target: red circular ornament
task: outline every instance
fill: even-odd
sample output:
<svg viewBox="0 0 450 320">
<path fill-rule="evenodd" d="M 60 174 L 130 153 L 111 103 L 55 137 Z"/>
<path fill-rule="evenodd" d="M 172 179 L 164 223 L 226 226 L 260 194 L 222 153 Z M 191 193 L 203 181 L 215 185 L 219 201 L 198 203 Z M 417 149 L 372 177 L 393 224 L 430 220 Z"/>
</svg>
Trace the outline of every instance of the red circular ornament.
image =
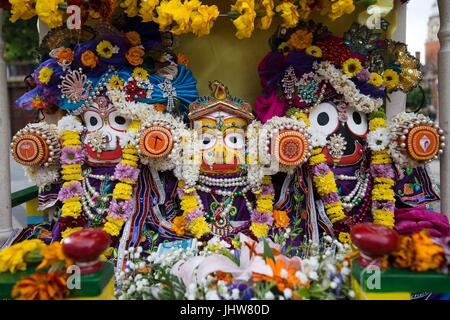
<svg viewBox="0 0 450 320">
<path fill-rule="evenodd" d="M 108 234 L 104 231 L 100 229 L 93 229 L 87 228 L 72 234 L 63 240 L 63 251 L 66 256 L 74 260 L 81 270 L 82 275 L 98 271 L 104 265 L 99 259 L 100 255 L 110 246 L 111 240 Z"/>
<path fill-rule="evenodd" d="M 275 154 L 276 158 L 281 164 L 286 165 L 292 166 L 297 165 L 304 162 L 308 148 L 308 144 L 307 140 L 303 134 L 297 131 L 283 131 L 276 137 L 275 144 Z"/>
<path fill-rule="evenodd" d="M 154 126 L 148 128 L 141 134 L 139 144 L 141 152 L 146 156 L 152 158 L 157 158 L 165 156 L 169 154 L 173 147 L 173 141 L 171 131 L 166 128 L 159 126 Z"/>
</svg>

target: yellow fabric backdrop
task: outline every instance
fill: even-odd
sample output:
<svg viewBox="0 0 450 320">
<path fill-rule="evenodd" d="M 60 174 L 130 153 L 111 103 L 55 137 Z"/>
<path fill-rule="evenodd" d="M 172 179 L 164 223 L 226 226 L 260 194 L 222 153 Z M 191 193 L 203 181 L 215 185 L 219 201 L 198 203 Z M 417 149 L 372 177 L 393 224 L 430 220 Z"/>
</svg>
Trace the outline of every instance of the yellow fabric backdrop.
<svg viewBox="0 0 450 320">
<path fill-rule="evenodd" d="M 262 31 L 256 28 L 251 38 L 240 40 L 235 37 L 235 27 L 227 17 L 218 17 L 210 35 L 198 38 L 192 35 L 187 35 L 180 37 L 178 45 L 174 50 L 186 54 L 189 60 L 189 67 L 198 81 L 198 88 L 201 95 L 209 95 L 208 80 L 220 80 L 228 86 L 232 95 L 242 98 L 253 105 L 257 96 L 261 94 L 261 89 L 257 72 L 257 68 L 259 63 L 269 50 L 268 40 L 276 30 L 281 20 L 276 16 L 270 30 Z M 314 20 L 325 24 L 336 34 L 341 35 L 357 18 L 362 9 L 357 7 L 354 13 L 332 22 L 325 17 L 313 16 Z M 230 5 L 235 1 L 202 1 L 206 4 L 217 4 L 221 13 L 229 12 Z M 390 34 L 392 33 L 395 25 L 395 14 L 391 13 L 389 19 L 391 26 Z"/>
</svg>

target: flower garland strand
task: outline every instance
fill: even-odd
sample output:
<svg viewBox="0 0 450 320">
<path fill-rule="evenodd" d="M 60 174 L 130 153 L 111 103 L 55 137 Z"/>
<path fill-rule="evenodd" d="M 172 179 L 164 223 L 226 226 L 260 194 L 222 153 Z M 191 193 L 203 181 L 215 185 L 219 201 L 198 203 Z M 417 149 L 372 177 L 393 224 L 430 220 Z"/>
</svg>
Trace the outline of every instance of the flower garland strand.
<svg viewBox="0 0 450 320">
<path fill-rule="evenodd" d="M 384 225 L 393 229 L 395 222 L 394 216 L 395 206 L 395 194 L 393 188 L 395 184 L 395 173 L 392 164 L 392 159 L 389 152 L 386 133 L 387 129 L 386 117 L 384 111 L 380 110 L 372 113 L 369 117 L 369 128 L 370 132 L 368 137 L 369 147 L 371 150 L 371 160 L 370 171 L 374 181 L 372 192 L 372 211 L 374 223 Z"/>
<path fill-rule="evenodd" d="M 198 36 L 208 35 L 219 16 L 231 19 L 236 28 L 236 37 L 240 39 L 251 37 L 255 27 L 255 19 L 259 19 L 257 24 L 260 29 L 265 30 L 269 29 L 273 20 L 273 16 L 277 15 L 281 17 L 281 26 L 287 28 L 295 27 L 300 20 L 307 20 L 313 11 L 327 16 L 333 21 L 347 14 L 351 14 L 355 9 L 354 0 L 325 0 L 318 4 L 314 1 L 308 0 L 237 0 L 232 4 L 229 12 L 220 15 L 217 5 L 204 5 L 198 0 L 127 0 L 117 1 L 85 1 L 79 1 L 81 10 L 87 10 L 90 18 L 110 21 L 116 8 L 120 8 L 128 17 L 140 17 L 143 22 L 154 22 L 158 24 L 161 31 L 169 31 L 176 35 L 182 35 L 190 32 Z M 49 28 L 61 27 L 64 22 L 65 12 L 70 2 L 62 0 L 10 0 L 11 6 L 11 21 L 14 22 L 20 19 L 27 20 L 37 15 Z"/>
<path fill-rule="evenodd" d="M 114 177 L 119 181 L 114 188 L 108 214 L 106 218 L 106 222 L 103 227 L 104 231 L 113 236 L 118 236 L 120 233 L 123 225 L 132 215 L 134 208 L 132 200 L 134 187 L 138 179 L 139 173 L 139 160 L 137 147 L 134 142 L 129 142 L 123 150 L 123 154 L 121 162 L 115 167 Z M 140 121 L 133 121 L 128 128 L 128 132 L 131 136 L 140 129 Z"/>
<path fill-rule="evenodd" d="M 69 128 L 64 130 L 61 136 L 62 149 L 61 160 L 62 168 L 61 173 L 61 177 L 64 182 L 58 194 L 58 200 L 62 201 L 63 203 L 61 210 L 61 217 L 70 217 L 74 219 L 78 218 L 82 212 L 82 204 L 81 199 L 83 192 L 81 181 L 83 180 L 82 167 L 85 158 L 83 149 L 81 147 L 81 132 L 82 126 L 78 118 L 69 116 L 60 120 L 58 126 L 62 129 Z"/>
<path fill-rule="evenodd" d="M 211 232 L 207 220 L 213 218 L 205 212 L 203 204 L 194 186 L 185 190 L 186 185 L 184 181 L 179 180 L 177 192 L 180 199 L 180 206 L 183 214 L 174 218 L 172 228 L 179 237 L 183 235 L 189 230 L 196 238 L 200 238 Z M 254 192 L 256 195 L 256 207 L 251 214 L 251 222 L 250 229 L 257 238 L 263 238 L 267 237 L 269 231 L 274 221 L 273 213 L 274 193 L 274 188 L 272 184 L 270 176 L 264 176 L 262 183 L 262 189 Z"/>
</svg>

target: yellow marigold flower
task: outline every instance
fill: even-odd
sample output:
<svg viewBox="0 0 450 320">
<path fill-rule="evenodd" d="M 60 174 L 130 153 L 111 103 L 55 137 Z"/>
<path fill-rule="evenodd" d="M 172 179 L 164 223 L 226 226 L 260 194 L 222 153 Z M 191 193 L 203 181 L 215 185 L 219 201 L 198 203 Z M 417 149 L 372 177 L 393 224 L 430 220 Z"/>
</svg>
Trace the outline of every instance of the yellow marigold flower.
<svg viewBox="0 0 450 320">
<path fill-rule="evenodd" d="M 128 130 L 139 131 L 141 126 L 141 122 L 137 120 L 133 120 L 128 127 Z M 126 149 L 135 149 L 137 154 L 137 150 L 135 146 L 128 144 Z"/>
<path fill-rule="evenodd" d="M 308 31 L 303 29 L 299 29 L 291 35 L 288 41 L 288 44 L 290 48 L 297 49 L 304 49 L 312 45 L 313 36 L 312 33 Z"/>
<path fill-rule="evenodd" d="M 183 216 L 179 216 L 175 217 L 172 224 L 172 228 L 176 233 L 178 236 L 182 236 L 185 234 L 186 224 L 187 222 L 185 217 Z"/>
<path fill-rule="evenodd" d="M 40 252 L 44 259 L 42 261 L 37 267 L 38 270 L 45 268 L 54 266 L 55 264 L 64 263 L 67 267 L 73 263 L 64 255 L 61 242 L 54 242 L 49 245 L 41 248 Z"/>
<path fill-rule="evenodd" d="M 274 8 L 274 1 L 272 0 L 262 0 L 261 4 L 264 9 L 264 14 L 265 14 L 260 20 L 260 29 L 265 30 L 269 29 L 272 23 L 273 17 L 275 15 Z"/>
<path fill-rule="evenodd" d="M 378 184 L 382 184 L 387 185 L 391 187 L 395 185 L 395 184 L 394 180 L 393 180 L 389 178 L 376 177 L 374 180 L 374 182 Z"/>
<path fill-rule="evenodd" d="M 139 15 L 142 19 L 143 22 L 149 22 L 153 20 L 154 16 L 154 12 L 156 7 L 159 3 L 159 0 L 145 0 L 140 2 Z"/>
<path fill-rule="evenodd" d="M 238 0 L 233 6 L 232 4 L 231 10 L 239 13 L 240 15 L 238 18 L 233 20 L 233 23 L 237 30 L 236 34 L 235 34 L 238 39 L 250 38 L 254 30 L 254 21 L 256 17 L 256 14 L 254 0 Z"/>
<path fill-rule="evenodd" d="M 137 162 L 140 159 L 137 156 L 129 154 L 124 153 L 123 155 L 123 159 L 125 159 L 131 161 Z"/>
<path fill-rule="evenodd" d="M 78 218 L 78 217 L 82 211 L 82 206 L 80 202 L 67 202 L 69 203 L 64 203 L 61 209 L 61 216 L 64 217 L 69 217 Z"/>
<path fill-rule="evenodd" d="M 262 182 L 263 185 L 269 185 L 272 181 L 272 177 L 268 175 L 267 175 L 263 177 Z"/>
<path fill-rule="evenodd" d="M 113 90 L 119 90 L 123 87 L 124 83 L 124 81 L 117 75 L 113 75 L 108 82 L 108 86 Z"/>
<path fill-rule="evenodd" d="M 112 43 L 106 40 L 101 40 L 96 47 L 96 51 L 98 54 L 100 56 L 107 59 L 111 58 L 113 55 L 113 47 Z"/>
<path fill-rule="evenodd" d="M 359 60 L 359 59 L 354 58 L 350 58 L 344 62 L 342 68 L 345 74 L 350 78 L 355 77 L 362 69 L 363 68 L 361 63 Z"/>
<path fill-rule="evenodd" d="M 322 153 L 321 153 L 311 156 L 309 160 L 309 164 L 313 166 L 320 164 L 326 161 L 326 158 L 324 154 Z M 314 148 L 313 151 L 317 149 L 320 149 L 320 152 L 322 152 L 322 148 Z"/>
<path fill-rule="evenodd" d="M 300 16 L 297 9 L 297 6 L 290 2 L 283 2 L 276 7 L 275 11 L 280 14 L 283 20 L 281 26 L 287 28 L 291 28 L 297 25 L 298 22 L 300 18 Z"/>
<path fill-rule="evenodd" d="M 210 229 L 204 217 L 196 217 L 189 225 L 189 229 L 193 235 L 197 238 L 201 238 L 204 235 L 210 232 Z"/>
<path fill-rule="evenodd" d="M 372 71 L 370 80 L 367 82 L 377 87 L 381 87 L 383 84 L 383 77 L 382 77 L 377 73 L 373 72 Z"/>
<path fill-rule="evenodd" d="M 318 193 L 322 196 L 329 193 L 334 192 L 337 190 L 333 172 L 330 172 L 324 176 L 314 176 L 313 179 L 315 185 Z"/>
<path fill-rule="evenodd" d="M 82 230 L 84 228 L 82 227 L 76 227 L 74 228 L 66 228 L 62 233 L 61 231 L 61 236 L 63 239 L 69 236 L 74 233 Z"/>
<path fill-rule="evenodd" d="M 382 118 L 375 118 L 371 120 L 370 119 L 369 126 L 370 131 L 373 131 L 379 128 L 386 128 L 387 126 L 386 120 Z"/>
<path fill-rule="evenodd" d="M 215 4 L 211 6 L 203 5 L 197 9 L 197 11 L 192 12 L 190 17 L 191 21 L 191 30 L 195 35 L 200 36 L 208 35 L 213 26 L 213 25 L 220 13 L 218 8 Z"/>
<path fill-rule="evenodd" d="M 121 161 L 121 164 L 128 165 L 129 165 L 135 168 L 138 166 L 136 162 L 134 161 L 132 161 L 124 159 L 124 160 Z"/>
<path fill-rule="evenodd" d="M 278 228 L 286 228 L 289 226 L 290 220 L 289 216 L 288 216 L 286 211 L 274 210 L 273 214 L 275 223 L 275 226 Z"/>
<path fill-rule="evenodd" d="M 139 67 L 134 68 L 134 69 L 132 74 L 133 78 L 138 79 L 144 79 L 144 80 L 148 78 L 148 71 L 143 68 Z"/>
<path fill-rule="evenodd" d="M 328 15 L 333 21 L 339 18 L 345 14 L 350 14 L 355 10 L 355 6 L 354 5 L 353 0 L 338 0 L 331 2 L 331 6 L 329 10 Z"/>
<path fill-rule="evenodd" d="M 391 69 L 388 69 L 384 71 L 383 75 L 383 79 L 385 84 L 388 91 L 392 91 L 397 88 L 397 87 L 399 83 L 399 75 L 395 71 Z"/>
<path fill-rule="evenodd" d="M 342 243 L 347 244 L 345 243 L 350 243 L 351 241 L 350 234 L 346 232 L 340 232 L 338 238 L 338 240 Z"/>
<path fill-rule="evenodd" d="M 256 202 L 256 210 L 258 210 L 260 212 L 272 213 L 273 211 L 273 201 L 270 199 L 264 199 L 258 198 L 258 200 Z"/>
<path fill-rule="evenodd" d="M 54 72 L 51 68 L 45 67 L 43 67 L 40 71 L 38 77 L 39 81 L 43 84 L 47 84 L 50 82 L 51 78 L 54 73 Z"/>
<path fill-rule="evenodd" d="M 323 53 L 322 52 L 321 48 L 316 46 L 310 46 L 306 49 L 305 53 L 309 55 L 317 58 L 321 58 Z"/>
<path fill-rule="evenodd" d="M 37 0 L 35 8 L 37 14 L 42 21 L 50 28 L 54 28 L 59 27 L 63 25 L 63 18 L 64 12 L 59 9 L 59 5 L 64 3 L 64 0 Z"/>
<path fill-rule="evenodd" d="M 131 185 L 124 183 L 117 183 L 113 191 L 113 196 L 115 199 L 122 200 L 130 200 L 132 196 L 132 192 L 133 188 Z"/>
<path fill-rule="evenodd" d="M 62 179 L 66 181 L 80 181 L 84 179 L 82 175 L 80 174 L 64 174 L 66 175 L 62 175 Z"/>
<path fill-rule="evenodd" d="M 250 229 L 257 238 L 266 238 L 268 234 L 269 228 L 269 226 L 268 225 L 255 222 L 252 222 L 250 228 Z"/>
<path fill-rule="evenodd" d="M 61 174 L 65 175 L 80 174 L 81 174 L 82 170 L 82 169 L 80 164 L 74 164 L 72 165 L 64 165 L 62 171 L 61 169 Z"/>
<path fill-rule="evenodd" d="M 14 23 L 18 20 L 22 19 L 23 20 L 28 20 L 35 16 L 36 12 L 33 6 L 34 0 L 8 0 L 11 5 L 11 12 L 10 21 Z"/>
<path fill-rule="evenodd" d="M 133 17 L 137 16 L 139 12 L 138 7 L 138 0 L 123 0 L 120 5 L 124 10 L 128 17 Z"/>
<path fill-rule="evenodd" d="M 26 270 L 27 265 L 25 260 L 27 255 L 31 252 L 36 250 L 40 250 L 46 245 L 43 241 L 36 239 L 31 240 L 26 240 L 9 247 L 0 250 L 0 273 L 7 272 L 14 273 L 19 270 L 22 271 Z"/>
<path fill-rule="evenodd" d="M 199 207 L 199 203 L 198 202 L 197 197 L 193 196 L 182 196 L 180 206 L 183 211 L 183 212 L 188 213 L 198 208 Z"/>
</svg>

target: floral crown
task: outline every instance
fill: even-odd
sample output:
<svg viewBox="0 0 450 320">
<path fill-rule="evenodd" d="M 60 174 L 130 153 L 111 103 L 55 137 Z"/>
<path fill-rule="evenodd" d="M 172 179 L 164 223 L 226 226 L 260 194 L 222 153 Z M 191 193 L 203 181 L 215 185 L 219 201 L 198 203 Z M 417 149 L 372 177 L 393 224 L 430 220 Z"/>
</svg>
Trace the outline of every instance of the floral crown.
<svg viewBox="0 0 450 320">
<path fill-rule="evenodd" d="M 155 56 L 155 46 L 161 46 L 161 34 L 152 32 L 150 38 L 145 34 L 136 31 L 120 32 L 115 31 L 78 43 L 62 45 L 63 41 L 59 40 L 46 40 L 45 44 L 54 43 L 61 46 L 51 49 L 46 60 L 31 74 L 35 87 L 16 101 L 16 105 L 21 109 L 30 110 L 36 108 L 47 112 L 59 108 L 73 114 L 79 114 L 99 96 L 105 94 L 109 96 L 113 103 L 123 108 L 132 108 L 135 103 L 155 104 L 159 103 L 167 105 L 169 109 L 174 108 L 176 103 L 186 110 L 188 105 L 198 97 L 196 86 L 196 82 L 191 73 L 185 66 L 176 64 L 177 57 L 172 54 L 169 47 L 165 48 L 166 53 Z M 163 68 L 172 68 L 172 75 L 157 72 Z M 51 35 L 61 37 L 61 33 Z M 70 34 L 64 33 L 70 38 Z M 156 26 L 146 26 L 150 28 Z"/>
<path fill-rule="evenodd" d="M 259 73 L 265 96 L 258 99 L 257 104 L 257 114 L 269 97 L 276 100 L 286 108 L 293 107 L 307 111 L 323 101 L 329 100 L 336 96 L 341 96 L 359 111 L 367 113 L 373 112 L 382 106 L 384 97 L 389 93 L 398 90 L 409 92 L 423 79 L 419 60 L 408 53 L 406 45 L 385 39 L 384 35 L 387 25 L 384 21 L 380 30 L 372 30 L 355 22 L 342 37 L 333 36 L 326 27 L 311 21 L 298 24 L 294 29 L 280 29 L 271 39 L 270 43 L 272 51 L 260 62 Z"/>
</svg>

